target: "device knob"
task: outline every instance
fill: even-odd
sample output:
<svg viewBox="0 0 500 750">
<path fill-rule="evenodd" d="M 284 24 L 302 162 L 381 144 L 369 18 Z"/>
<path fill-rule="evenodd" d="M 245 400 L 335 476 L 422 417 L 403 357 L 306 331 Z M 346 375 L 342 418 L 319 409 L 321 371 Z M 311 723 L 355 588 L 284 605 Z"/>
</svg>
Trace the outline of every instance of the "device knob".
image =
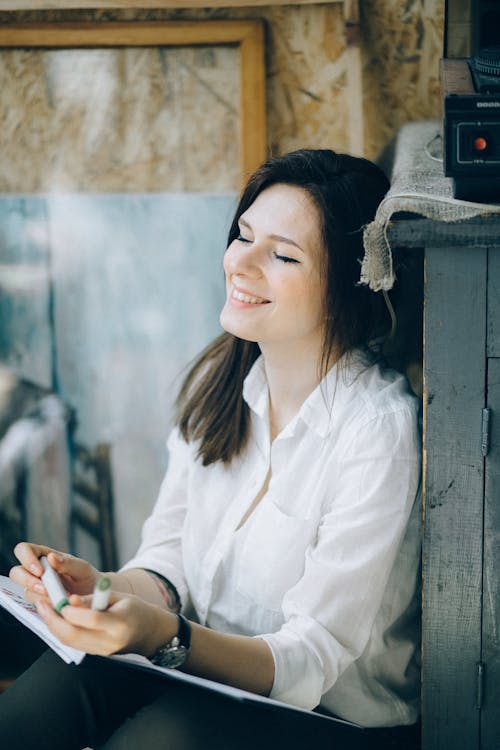
<svg viewBox="0 0 500 750">
<path fill-rule="evenodd" d="M 473 146 L 476 152 L 484 152 L 488 147 L 488 142 L 486 138 L 482 136 L 478 136 L 474 138 L 473 142 Z"/>
<path fill-rule="evenodd" d="M 495 76 L 500 76 L 500 46 L 489 47 L 480 49 L 479 52 L 474 59 L 477 70 L 485 74 Z"/>
</svg>

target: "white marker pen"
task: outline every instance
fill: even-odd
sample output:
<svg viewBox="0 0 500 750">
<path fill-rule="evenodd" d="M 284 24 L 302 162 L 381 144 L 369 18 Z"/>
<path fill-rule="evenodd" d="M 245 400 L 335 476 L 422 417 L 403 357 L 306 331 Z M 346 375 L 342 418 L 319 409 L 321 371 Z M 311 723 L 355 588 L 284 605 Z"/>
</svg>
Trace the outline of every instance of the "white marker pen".
<svg viewBox="0 0 500 750">
<path fill-rule="evenodd" d="M 91 609 L 103 611 L 107 609 L 109 602 L 111 587 L 111 582 L 108 576 L 102 576 L 97 581 L 94 588 L 91 605 Z"/>
<path fill-rule="evenodd" d="M 44 572 L 41 577 L 51 601 L 56 611 L 59 613 L 63 607 L 69 604 L 66 592 L 57 573 L 50 565 L 46 556 L 41 556 L 40 561 L 44 569 Z"/>
</svg>

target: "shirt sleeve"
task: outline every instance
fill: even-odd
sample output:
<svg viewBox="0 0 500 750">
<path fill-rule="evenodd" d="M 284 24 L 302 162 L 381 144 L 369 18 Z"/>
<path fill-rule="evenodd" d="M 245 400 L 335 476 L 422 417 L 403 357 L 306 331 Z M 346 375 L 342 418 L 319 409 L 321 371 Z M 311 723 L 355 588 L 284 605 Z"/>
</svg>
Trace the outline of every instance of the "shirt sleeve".
<svg viewBox="0 0 500 750">
<path fill-rule="evenodd" d="M 182 603 L 187 601 L 188 591 L 183 569 L 181 536 L 186 512 L 189 463 L 192 459 L 190 448 L 181 437 L 177 429 L 173 429 L 167 443 L 169 458 L 168 468 L 160 489 L 158 497 L 152 512 L 143 526 L 140 546 L 135 556 L 122 567 L 122 571 L 134 568 L 144 568 L 155 571 L 170 581 L 176 588 Z"/>
<path fill-rule="evenodd" d="M 420 487 L 420 442 L 415 411 L 409 410 L 380 416 L 363 425 L 348 442 L 340 460 L 331 464 L 337 476 L 332 478 L 332 496 L 329 508 L 322 518 L 316 539 L 307 552 L 303 576 L 285 595 L 282 606 L 285 622 L 278 632 L 259 636 L 269 644 L 275 663 L 275 679 L 270 697 L 309 709 L 318 705 L 323 694 L 332 687 L 344 670 L 362 654 L 367 644 L 389 580 Z M 414 540 L 415 546 L 420 544 L 419 534 Z"/>
</svg>

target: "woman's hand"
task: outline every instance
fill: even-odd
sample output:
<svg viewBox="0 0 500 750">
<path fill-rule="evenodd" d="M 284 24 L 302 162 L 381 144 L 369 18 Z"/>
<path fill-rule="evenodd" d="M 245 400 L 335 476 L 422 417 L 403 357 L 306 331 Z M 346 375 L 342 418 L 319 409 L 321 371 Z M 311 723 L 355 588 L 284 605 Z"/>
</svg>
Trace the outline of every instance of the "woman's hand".
<svg viewBox="0 0 500 750">
<path fill-rule="evenodd" d="M 99 571 L 89 563 L 72 555 L 58 551 L 46 546 L 21 542 L 14 548 L 14 553 L 21 564 L 12 568 L 9 574 L 10 579 L 24 588 L 26 598 L 36 604 L 41 598 L 47 599 L 47 593 L 41 578 L 43 568 L 39 558 L 45 555 L 48 559 L 49 563 L 60 576 L 62 584 L 68 593 L 83 595 L 90 594 L 99 575 Z"/>
<path fill-rule="evenodd" d="M 40 600 L 37 605 L 38 610 L 49 628 L 63 643 L 91 654 L 106 656 L 111 654 L 132 652 L 149 656 L 161 645 L 174 637 L 178 627 L 176 616 L 156 606 L 148 603 L 136 596 L 119 594 L 112 591 L 107 611 L 97 611 L 90 608 L 91 597 L 70 596 L 70 604 L 62 609 L 58 615 L 48 601 Z"/>
</svg>

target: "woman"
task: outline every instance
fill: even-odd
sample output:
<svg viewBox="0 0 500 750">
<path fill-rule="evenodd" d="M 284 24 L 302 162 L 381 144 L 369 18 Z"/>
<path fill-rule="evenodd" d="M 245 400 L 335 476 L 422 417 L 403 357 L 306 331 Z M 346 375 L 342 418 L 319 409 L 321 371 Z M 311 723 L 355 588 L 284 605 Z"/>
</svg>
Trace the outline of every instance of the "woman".
<svg viewBox="0 0 500 750">
<path fill-rule="evenodd" d="M 371 162 L 325 150 L 302 150 L 268 161 L 250 179 L 236 211 L 224 260 L 227 296 L 220 318 L 225 333 L 206 349 L 187 377 L 179 397 L 177 426 L 169 439 L 170 463 L 155 509 L 144 526 L 142 543 L 134 559 L 111 577 L 114 594 L 107 612 L 92 612 L 87 601 L 99 573 L 88 563 L 35 544 L 21 543 L 15 550 L 20 563 L 10 574 L 36 603 L 49 628 L 64 642 L 96 655 L 135 651 L 155 661 L 307 709 L 332 714 L 370 729 L 366 731 L 296 713 L 276 713 L 119 667 L 112 662 L 89 658 L 80 667 L 69 667 L 52 654 L 44 655 L 0 700 L 0 737 L 15 747 L 79 748 L 97 741 L 109 748 L 137 747 L 160 748 L 329 747 L 406 747 L 418 716 L 418 667 L 419 443 L 416 399 L 409 395 L 403 377 L 378 365 L 368 346 L 381 336 L 382 313 L 379 296 L 357 284 L 363 225 L 370 221 L 389 184 Z M 59 616 L 50 605 L 40 579 L 42 554 L 46 554 L 72 597 Z"/>
</svg>

